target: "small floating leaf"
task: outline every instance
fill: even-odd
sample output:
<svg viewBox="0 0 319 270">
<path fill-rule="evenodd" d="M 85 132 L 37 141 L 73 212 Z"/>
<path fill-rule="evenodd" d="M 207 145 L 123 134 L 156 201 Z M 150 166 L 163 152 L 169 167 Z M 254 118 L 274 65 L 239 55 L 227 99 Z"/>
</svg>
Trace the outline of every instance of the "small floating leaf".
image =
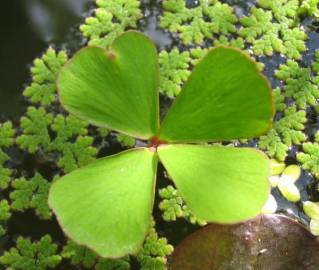
<svg viewBox="0 0 319 270">
<path fill-rule="evenodd" d="M 170 261 L 171 266 L 170 270 L 237 270 L 241 269 L 276 270 L 317 270 L 319 263 L 319 244 L 315 237 L 306 229 L 292 219 L 278 215 L 263 215 L 244 223 L 228 226 L 215 224 L 206 227 L 194 233 L 186 238 L 175 250 Z"/>
<path fill-rule="evenodd" d="M 138 138 L 148 139 L 156 135 L 158 127 L 158 71 L 157 54 L 155 46 L 147 37 L 134 31 L 129 31 L 117 38 L 108 51 L 101 48 L 91 47 L 85 48 L 81 50 L 68 62 L 62 70 L 58 79 L 58 86 L 60 93 L 60 100 L 69 112 L 98 126 L 107 127 Z"/>
<path fill-rule="evenodd" d="M 286 167 L 282 173 L 281 177 L 281 181 L 282 180 L 288 181 L 293 183 L 298 180 L 301 174 L 301 170 L 299 166 L 297 165 L 290 165 Z"/>
<path fill-rule="evenodd" d="M 300 192 L 296 185 L 292 182 L 285 180 L 279 181 L 278 186 L 278 187 L 282 195 L 289 201 L 293 202 L 297 202 L 299 201 L 301 197 Z"/>
<path fill-rule="evenodd" d="M 79 244 L 83 244 L 94 250 L 101 256 L 113 258 L 121 257 L 127 254 L 137 254 L 149 230 L 154 196 L 154 185 L 157 159 L 154 153 L 145 148 L 139 148 L 101 159 L 71 173 L 63 177 L 52 185 L 49 195 L 49 203 L 65 233 L 73 240 Z"/>
<path fill-rule="evenodd" d="M 278 175 L 282 173 L 286 166 L 285 163 L 277 161 L 278 160 L 272 159 L 270 161 L 271 175 Z"/>
<path fill-rule="evenodd" d="M 161 139 L 171 142 L 201 142 L 227 140 L 242 138 L 250 138 L 265 133 L 270 127 L 273 115 L 272 104 L 272 99 L 269 86 L 266 80 L 257 69 L 256 63 L 238 50 L 224 47 L 217 47 L 209 52 L 196 66 L 180 94 L 164 119 L 161 128 L 160 135 Z"/>
<path fill-rule="evenodd" d="M 269 173 L 269 164 L 267 158 L 262 153 L 252 149 L 224 147 L 215 147 L 196 145 L 165 145 L 158 148 L 159 158 L 170 175 L 187 205 L 196 217 L 208 221 L 231 223 L 240 221 L 251 218 L 259 214 L 267 200 L 270 190 L 268 181 Z"/>
<path fill-rule="evenodd" d="M 303 203 L 303 209 L 307 216 L 311 217 L 310 218 L 319 220 L 319 207 L 318 203 L 315 203 L 310 201 L 306 201 L 304 202 Z"/>
</svg>

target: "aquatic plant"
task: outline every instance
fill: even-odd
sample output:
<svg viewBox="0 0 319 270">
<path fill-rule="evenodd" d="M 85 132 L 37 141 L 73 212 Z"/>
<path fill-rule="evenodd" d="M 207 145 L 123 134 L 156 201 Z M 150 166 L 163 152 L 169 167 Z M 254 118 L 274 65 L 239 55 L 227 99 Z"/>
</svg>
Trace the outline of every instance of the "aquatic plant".
<svg viewBox="0 0 319 270">
<path fill-rule="evenodd" d="M 111 1 L 105 0 L 96 0 L 97 7 L 94 12 L 94 16 L 86 18 L 85 23 L 80 26 L 80 30 L 83 34 L 89 41 L 89 45 L 99 46 L 106 47 L 112 43 L 117 36 L 121 34 L 126 30 L 130 28 L 135 28 L 137 25 L 137 21 L 143 17 L 142 13 L 140 9 L 140 0 L 115 0 Z"/>
<path fill-rule="evenodd" d="M 247 219 L 257 215 L 267 199 L 269 190 L 268 181 L 269 167 L 267 158 L 259 152 L 251 149 L 204 145 L 201 143 L 258 136 L 269 129 L 273 115 L 272 101 L 268 83 L 258 70 L 255 63 L 245 55 L 235 49 L 221 47 L 211 50 L 196 66 L 177 99 L 159 126 L 158 76 L 157 52 L 153 43 L 146 37 L 138 32 L 130 31 L 117 38 L 108 50 L 92 47 L 82 49 L 65 65 L 58 78 L 59 97 L 64 107 L 73 114 L 95 125 L 116 130 L 133 137 L 149 141 L 149 147 L 132 149 L 113 156 L 100 159 L 63 177 L 52 185 L 49 196 L 49 203 L 66 234 L 78 243 L 86 245 L 104 257 L 114 258 L 138 253 L 149 229 L 154 198 L 155 180 L 158 159 L 162 162 L 191 211 L 199 218 L 204 220 L 230 223 Z"/>
<path fill-rule="evenodd" d="M 0 258 L 0 263 L 8 267 L 8 269 L 27 270 L 33 269 L 36 270 L 43 270 L 56 267 L 61 261 L 61 256 L 57 254 L 58 244 L 52 243 L 52 238 L 48 235 L 46 235 L 37 242 L 33 243 L 28 239 L 21 237 L 17 238 L 17 246 L 12 248 L 4 253 Z"/>
<path fill-rule="evenodd" d="M 0 203 L 0 237 L 4 236 L 6 232 L 6 222 L 10 219 L 11 215 L 10 206 L 9 202 L 6 200 L 1 200 Z"/>
<path fill-rule="evenodd" d="M 55 94 L 56 90 L 56 85 L 55 83 L 59 72 L 61 68 L 66 62 L 68 60 L 67 55 L 65 51 L 60 51 L 58 54 L 51 46 L 42 57 L 34 60 L 34 64 L 31 69 L 32 77 L 32 83 L 26 88 L 24 92 L 24 96 L 28 97 L 32 103 L 39 103 L 45 106 L 49 105 L 55 100 L 56 96 Z"/>
<path fill-rule="evenodd" d="M 169 26 L 164 27 L 165 37 L 170 36 L 174 46 L 157 44 L 164 59 L 162 63 L 159 59 L 161 82 L 160 92 L 164 105 L 170 102 L 164 96 L 175 97 L 180 93 L 187 76 L 176 75 L 175 71 L 190 72 L 196 64 L 200 62 L 212 46 L 224 45 L 243 49 L 256 59 L 275 88 L 273 94 L 277 113 L 274 119 L 274 126 L 266 136 L 246 141 L 234 141 L 234 145 L 257 146 L 263 149 L 268 156 L 276 157 L 286 163 L 302 165 L 303 169 L 301 179 L 297 184 L 302 196 L 298 203 L 289 203 L 289 215 L 308 225 L 313 234 L 319 235 L 319 221 L 316 215 L 310 214 L 310 224 L 303 214 L 295 211 L 302 211 L 301 206 L 306 205 L 304 213 L 309 214 L 308 205 L 304 200 L 309 200 L 315 205 L 317 196 L 315 177 L 319 172 L 318 164 L 319 156 L 318 140 L 313 135 L 318 129 L 318 99 L 313 95 L 307 95 L 318 85 L 319 51 L 316 55 L 313 63 L 309 62 L 313 57 L 313 45 L 316 39 L 318 13 L 317 0 L 268 0 L 250 1 L 207 1 L 211 7 L 218 2 L 222 2 L 229 7 L 237 18 L 236 31 L 224 34 L 212 32 L 199 43 L 192 42 L 187 46 L 181 38 L 181 31 L 170 30 Z M 31 83 L 24 89 L 34 89 L 31 95 L 24 92 L 27 101 L 34 109 L 44 111 L 31 118 L 27 109 L 19 123 L 13 118 L 14 128 L 10 122 L 4 122 L 7 116 L 1 114 L 0 141 L 4 130 L 10 130 L 11 135 L 3 135 L 9 139 L 10 144 L 0 146 L 0 186 L 3 195 L 0 205 L 0 232 L 7 251 L 18 235 L 28 235 L 35 241 L 47 233 L 52 233 L 52 237 L 56 237 L 56 233 L 61 234 L 57 227 L 54 231 L 45 231 L 55 225 L 55 219 L 51 216 L 49 221 L 40 221 L 44 217 L 31 204 L 32 196 L 37 197 L 41 189 L 35 189 L 30 200 L 24 200 L 23 209 L 19 210 L 12 207 L 15 200 L 10 198 L 10 194 L 17 192 L 26 192 L 28 188 L 13 187 L 15 180 L 33 181 L 34 176 L 40 173 L 47 186 L 59 176 L 95 161 L 97 156 L 113 153 L 115 148 L 120 148 L 119 142 L 125 148 L 141 145 L 140 141 L 123 133 L 118 133 L 104 127 L 95 128 L 71 115 L 72 120 L 78 120 L 83 126 L 78 133 L 67 137 L 63 134 L 70 124 L 60 124 L 69 122 L 70 115 L 60 106 L 55 83 L 57 76 L 67 60 L 66 51 L 60 51 L 51 46 L 31 67 Z M 97 0 L 96 7 L 84 15 L 90 18 L 83 22 L 79 32 L 75 35 L 84 37 L 78 45 L 83 45 L 85 41 L 92 45 L 107 48 L 115 38 L 127 29 L 136 28 L 149 34 L 150 21 L 156 17 L 162 18 L 170 12 L 178 14 L 179 10 L 171 12 L 166 8 L 163 12 L 163 0 L 150 5 L 148 1 L 130 0 L 123 1 L 115 0 L 101 1 Z M 172 221 L 169 225 L 161 221 L 157 229 L 160 235 L 175 243 L 170 232 L 178 225 L 183 224 L 180 231 L 185 231 L 188 225 L 182 219 L 198 224 L 198 219 L 187 205 L 176 187 L 171 186 L 159 192 L 163 196 L 159 202 L 164 220 Z M 253 11 L 252 7 L 258 8 L 262 17 L 266 13 L 271 15 L 270 27 L 250 41 L 241 36 L 240 32 L 247 27 L 239 21 L 243 18 L 249 17 L 253 20 Z M 133 268 L 137 265 L 136 258 L 126 256 L 122 259 L 98 259 L 90 268 L 114 270 Z M 302 58 L 293 60 L 298 65 L 297 80 L 292 70 L 286 78 L 273 77 L 273 69 L 282 70 L 293 56 L 298 44 L 307 46 L 307 51 L 301 52 Z M 291 46 L 286 46 L 285 50 L 290 50 L 279 55 L 274 48 L 277 44 L 285 41 L 281 31 L 272 32 L 280 23 L 282 31 L 288 27 L 308 39 L 304 41 L 290 38 Z M 32 218 L 35 226 L 26 228 L 13 226 L 18 217 L 23 222 Z M 275 187 L 273 191 L 281 211 L 288 207 L 281 202 L 287 202 Z M 198 1 L 186 1 L 185 9 L 179 11 L 191 12 L 198 5 Z M 48 209 L 45 193 L 41 193 L 41 208 Z M 31 134 L 29 130 L 39 122 L 47 123 L 49 117 L 49 122 L 41 129 L 35 128 Z M 198 15 L 199 20 L 214 22 L 211 18 L 202 13 Z M 73 242 L 78 248 L 98 257 L 94 252 Z M 75 268 L 86 268 L 86 259 L 76 264 Z M 175 56 L 174 51 L 178 50 L 178 55 L 188 55 L 183 62 Z M 20 136 L 33 135 L 28 142 L 22 143 Z M 309 97 L 309 101 L 317 100 L 313 106 L 307 101 L 305 106 L 301 103 Z M 310 183 L 313 188 L 305 199 L 305 184 L 308 192 Z M 167 269 L 163 262 L 156 264 L 160 270 Z M 157 27 L 155 32 L 157 36 L 163 36 L 163 31 Z M 75 43 L 66 46 L 68 53 L 72 52 Z M 193 23 L 194 36 L 201 26 Z M 23 127 L 21 125 L 25 118 L 29 118 L 29 124 Z M 90 137 L 79 144 L 77 137 Z M 159 218 L 157 211 L 158 205 L 156 200 L 154 217 Z M 66 256 L 62 258 L 68 265 L 72 259 Z M 59 248 L 57 253 L 61 253 L 63 246 L 59 239 Z M 305 80 L 306 84 L 298 83 L 298 79 Z M 160 186 L 165 183 L 166 179 L 160 179 Z M 52 175 L 42 174 L 48 169 Z M 256 54 L 253 49 L 260 49 L 260 54 Z M 303 76 L 302 70 L 307 70 L 307 76 Z M 182 25 L 187 26 L 188 22 L 180 23 L 179 29 Z M 63 140 L 68 150 L 63 150 Z M 87 152 L 90 158 L 81 155 Z M 55 141 L 57 134 L 61 139 Z M 160 262 L 166 261 L 164 255 Z M 43 133 L 45 140 L 40 141 Z M 253 26 L 248 31 L 255 31 Z M 57 146 L 53 149 L 54 140 Z M 16 269 L 12 264 L 9 268 Z M 48 149 L 45 145 L 52 145 Z M 175 218 L 179 221 L 173 222 Z"/>
<path fill-rule="evenodd" d="M 14 141 L 13 136 L 14 138 L 15 131 L 13 127 L 11 122 L 4 122 L 6 123 L 0 124 L 0 189 L 4 189 L 8 188 L 11 177 L 12 171 L 11 169 L 7 168 L 6 164 L 10 158 L 9 157 L 5 150 L 9 147 L 13 145 Z"/>
<path fill-rule="evenodd" d="M 11 184 L 14 189 L 14 191 L 10 193 L 10 197 L 12 201 L 11 206 L 12 210 L 21 211 L 28 209 L 35 209 L 37 215 L 44 219 L 49 219 L 51 216 L 51 212 L 48 206 L 47 201 L 49 189 L 51 184 L 46 180 L 37 172 L 34 177 L 28 180 L 24 178 L 15 179 Z"/>
<path fill-rule="evenodd" d="M 303 151 L 297 154 L 297 160 L 302 163 L 303 168 L 308 170 L 311 171 L 316 178 L 319 179 L 319 132 L 317 132 L 314 143 L 307 142 L 302 145 L 302 149 Z"/>
</svg>

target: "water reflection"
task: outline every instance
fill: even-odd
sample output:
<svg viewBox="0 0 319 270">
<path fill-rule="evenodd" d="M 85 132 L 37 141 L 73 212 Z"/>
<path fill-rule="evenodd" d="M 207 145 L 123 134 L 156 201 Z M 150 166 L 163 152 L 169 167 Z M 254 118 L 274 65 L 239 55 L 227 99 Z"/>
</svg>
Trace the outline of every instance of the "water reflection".
<svg viewBox="0 0 319 270">
<path fill-rule="evenodd" d="M 83 20 L 81 14 L 89 9 L 89 3 L 93 4 L 93 0 L 11 0 L 1 2 L 0 17 L 0 115 L 0 120 L 18 118 L 24 109 L 24 101 L 21 93 L 24 87 L 23 84 L 30 82 L 29 67 L 32 63 L 33 59 L 41 55 L 48 45 L 48 43 L 53 43 L 59 46 L 65 41 L 70 29 L 78 24 Z"/>
<path fill-rule="evenodd" d="M 60 42 L 64 39 L 65 35 L 69 28 L 73 26 L 74 24 L 85 10 L 88 4 L 93 1 L 89 0 L 29 0 L 24 2 L 25 8 L 31 23 L 32 27 L 42 40 L 46 42 Z"/>
</svg>

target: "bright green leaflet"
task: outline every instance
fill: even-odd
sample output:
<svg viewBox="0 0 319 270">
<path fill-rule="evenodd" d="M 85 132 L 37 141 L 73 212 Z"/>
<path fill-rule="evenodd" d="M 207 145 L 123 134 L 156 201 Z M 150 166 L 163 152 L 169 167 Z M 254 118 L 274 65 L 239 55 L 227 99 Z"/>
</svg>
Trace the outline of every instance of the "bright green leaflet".
<svg viewBox="0 0 319 270">
<path fill-rule="evenodd" d="M 147 139 L 152 137 L 157 133 L 159 124 L 158 115 L 158 72 L 157 53 L 155 45 L 145 36 L 137 32 L 130 31 L 117 38 L 111 46 L 109 50 L 93 47 L 88 47 L 81 50 L 68 62 L 62 70 L 58 79 L 58 85 L 60 97 L 62 103 L 68 111 L 96 125 L 110 128 L 138 138 Z"/>
<path fill-rule="evenodd" d="M 155 188 L 155 179 L 157 164 L 157 155 L 146 148 L 138 148 L 133 150 L 129 150 L 122 153 L 101 159 L 87 166 L 77 170 L 63 177 L 52 185 L 49 196 L 49 202 L 66 234 L 79 244 L 85 245 L 94 250 L 103 257 L 116 258 L 129 254 L 136 254 L 141 247 L 150 227 Z"/>
<path fill-rule="evenodd" d="M 251 60 L 244 54 L 235 49 L 223 47 L 217 47 L 209 52 L 202 61 L 197 64 L 182 91 L 164 119 L 160 131 L 160 139 L 172 142 L 210 142 L 243 138 L 251 138 L 262 134 L 269 129 L 273 116 L 272 100 L 271 96 L 270 87 L 267 81 L 264 77 L 257 69 L 256 63 Z"/>
<path fill-rule="evenodd" d="M 268 180 L 269 174 L 269 163 L 267 157 L 260 152 L 253 149 L 243 148 L 221 147 L 194 145 L 180 145 L 165 145 L 158 148 L 159 157 L 187 204 L 197 217 L 210 222 L 228 223 L 232 223 L 255 217 L 258 214 L 268 198 L 270 188 Z"/>
</svg>

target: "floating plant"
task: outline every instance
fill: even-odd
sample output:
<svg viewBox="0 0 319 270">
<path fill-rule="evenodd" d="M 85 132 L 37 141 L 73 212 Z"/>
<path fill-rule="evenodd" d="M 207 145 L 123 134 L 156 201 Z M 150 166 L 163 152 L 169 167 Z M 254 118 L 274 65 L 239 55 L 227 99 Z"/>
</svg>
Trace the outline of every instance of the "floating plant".
<svg viewBox="0 0 319 270">
<path fill-rule="evenodd" d="M 61 103 L 71 113 L 95 125 L 112 129 L 143 140 L 149 140 L 149 147 L 132 149 L 113 156 L 100 159 L 63 177 L 52 185 L 49 197 L 49 203 L 65 233 L 78 243 L 86 245 L 104 257 L 119 257 L 129 254 L 137 254 L 149 229 L 153 204 L 157 163 L 161 161 L 167 170 L 188 206 L 198 218 L 212 222 L 233 223 L 253 217 L 258 214 L 268 198 L 269 188 L 268 180 L 269 166 L 266 156 L 253 149 L 203 145 L 203 143 L 254 137 L 266 132 L 270 127 L 273 115 L 272 100 L 267 82 L 258 70 L 256 64 L 244 54 L 235 49 L 220 47 L 212 50 L 197 64 L 180 94 L 159 126 L 158 75 L 157 53 L 154 44 L 146 37 L 138 32 L 130 31 L 117 38 L 108 50 L 92 47 L 81 49 L 65 66 L 58 77 L 58 86 Z"/>
<path fill-rule="evenodd" d="M 186 197 L 169 168 L 158 167 L 156 190 L 152 189 L 143 200 L 139 213 L 149 210 L 145 218 L 143 243 L 136 244 L 137 256 L 125 256 L 118 259 L 102 258 L 90 248 L 69 239 L 63 235 L 48 204 L 49 188 L 65 174 L 95 163 L 96 159 L 138 146 L 149 145 L 143 150 L 137 148 L 121 153 L 116 158 L 149 151 L 153 147 L 155 157 L 177 145 L 167 140 L 162 141 L 159 135 L 140 137 L 110 125 L 106 119 L 103 126 L 79 118 L 61 107 L 56 82 L 59 75 L 67 69 L 65 65 L 72 54 L 82 46 L 98 46 L 107 52 L 117 38 L 129 29 L 137 29 L 152 37 L 158 48 L 158 60 L 150 56 L 151 62 L 158 62 L 157 89 L 152 92 L 160 95 L 161 116 L 165 113 L 172 101 L 184 93 L 188 77 L 211 51 L 213 46 L 229 46 L 240 49 L 256 61 L 259 70 L 267 76 L 273 87 L 272 94 L 276 112 L 271 130 L 259 137 L 252 139 L 218 143 L 226 138 L 201 143 L 203 149 L 209 149 L 224 145 L 234 150 L 233 146 L 260 148 L 268 156 L 277 160 L 271 159 L 271 183 L 273 188 L 265 206 L 258 209 L 263 213 L 284 213 L 307 225 L 313 235 L 319 235 L 318 199 L 319 195 L 316 181 L 319 177 L 318 86 L 319 56 L 318 45 L 318 0 L 199 1 L 187 0 L 142 1 L 137 0 L 92 0 L 92 8 L 85 16 L 78 31 L 72 31 L 63 45 L 54 42 L 32 65 L 30 74 L 31 80 L 23 93 L 29 108 L 25 107 L 21 97 L 14 96 L 14 88 L 2 83 L 0 136 L 0 230 L 2 249 L 0 260 L 1 267 L 16 270 L 72 269 L 119 270 L 168 270 L 167 257 L 174 250 L 171 244 L 178 245 L 182 238 L 207 222 Z M 34 51 L 28 56 L 28 45 L 23 52 L 23 57 L 16 56 L 8 61 L 15 63 L 14 74 L 6 64 L 6 55 L 16 54 L 11 43 L 21 39 L 25 45 L 32 39 L 32 32 L 10 38 L 7 34 L 3 48 L 3 74 L 13 82 L 18 81 L 19 74 L 34 56 Z M 199 172 L 205 171 L 174 157 L 177 170 L 187 168 L 187 172 L 197 171 L 191 176 L 205 182 L 216 174 L 216 168 L 209 168 L 203 177 Z M 11 20 L 6 20 L 7 10 L 12 9 L 16 15 L 16 6 L 13 0 L 5 10 L 2 29 L 14 32 L 10 27 Z M 296 165 L 302 168 L 301 174 L 297 181 L 297 174 L 287 180 L 285 169 Z M 145 108 L 132 109 L 132 104 L 126 103 L 129 117 L 138 111 L 145 120 Z M 225 181 L 230 190 L 221 194 L 236 197 L 233 192 L 238 186 Z M 115 210 L 106 214 L 115 225 L 119 213 Z M 119 204 L 119 209 L 129 210 L 118 196 L 111 205 Z M 193 189 L 194 196 L 205 190 L 198 181 Z M 25 111 L 21 116 L 7 118 L 8 106 L 13 113 Z M 141 123 L 131 122 L 135 132 L 141 132 Z M 218 184 L 222 178 L 215 179 L 212 191 L 220 191 Z M 159 196 L 154 201 L 154 222 L 150 220 L 153 200 L 158 192 Z M 127 101 L 136 90 L 132 88 L 123 99 Z M 134 188 L 133 198 L 146 190 Z M 16 22 L 25 16 L 20 13 L 14 17 Z M 236 203 L 229 206 L 234 211 L 240 209 Z M 223 203 L 214 203 L 213 210 L 217 210 Z M 239 168 L 238 177 L 248 172 Z M 300 253 L 306 263 L 309 254 Z M 193 122 L 186 124 L 186 131 L 191 129 Z M 17 100 L 21 101 L 19 108 L 13 106 Z M 199 147 L 197 141 L 188 146 Z M 22 66 L 20 60 L 28 58 Z M 126 230 L 136 232 L 132 226 Z M 143 95 L 151 88 L 144 88 Z M 261 255 L 271 254 L 262 250 Z M 295 222 L 288 222 L 289 226 L 294 226 Z M 188 150 L 183 159 L 191 154 Z M 72 0 L 78 4 L 85 1 Z M 144 76 L 148 81 L 152 76 Z M 155 188 L 155 181 L 150 180 L 152 184 Z M 202 107 L 203 102 L 194 109 Z M 219 129 L 212 128 L 211 133 Z M 116 110 L 116 117 L 121 113 Z"/>
</svg>

